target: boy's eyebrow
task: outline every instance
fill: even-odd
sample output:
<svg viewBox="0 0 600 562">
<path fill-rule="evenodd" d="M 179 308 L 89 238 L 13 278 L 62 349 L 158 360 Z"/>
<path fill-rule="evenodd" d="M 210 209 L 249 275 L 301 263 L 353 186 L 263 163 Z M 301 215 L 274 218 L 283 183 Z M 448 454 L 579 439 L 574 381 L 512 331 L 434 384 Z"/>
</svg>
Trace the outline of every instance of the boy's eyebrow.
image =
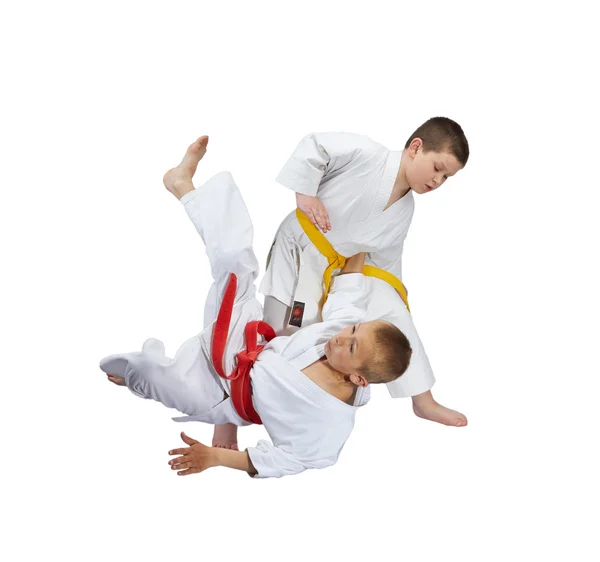
<svg viewBox="0 0 600 562">
<path fill-rule="evenodd" d="M 356 325 L 355 334 L 354 332 L 355 340 L 355 350 L 359 349 L 358 348 L 358 338 L 357 340 L 356 335 L 359 329 L 360 325 L 360 323 Z"/>
</svg>

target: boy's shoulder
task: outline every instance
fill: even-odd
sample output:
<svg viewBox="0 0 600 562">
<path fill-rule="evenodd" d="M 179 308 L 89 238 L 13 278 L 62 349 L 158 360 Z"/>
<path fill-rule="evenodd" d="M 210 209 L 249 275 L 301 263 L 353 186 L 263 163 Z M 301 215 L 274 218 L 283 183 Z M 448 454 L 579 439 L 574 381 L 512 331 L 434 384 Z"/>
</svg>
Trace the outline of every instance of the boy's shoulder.
<svg viewBox="0 0 600 562">
<path fill-rule="evenodd" d="M 359 149 L 363 151 L 377 152 L 378 151 L 388 151 L 388 148 L 365 134 L 337 131 L 332 132 L 322 132 L 312 133 L 308 136 L 314 136 L 317 141 L 324 144 L 334 144 L 342 149 L 351 150 Z"/>
</svg>

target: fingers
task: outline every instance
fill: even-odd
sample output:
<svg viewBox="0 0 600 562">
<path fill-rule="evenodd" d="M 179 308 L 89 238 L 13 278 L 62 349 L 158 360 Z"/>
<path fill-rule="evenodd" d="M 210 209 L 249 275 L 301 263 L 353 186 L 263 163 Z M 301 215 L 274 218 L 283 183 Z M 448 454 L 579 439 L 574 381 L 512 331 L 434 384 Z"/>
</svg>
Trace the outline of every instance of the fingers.
<svg viewBox="0 0 600 562">
<path fill-rule="evenodd" d="M 189 457 L 179 457 L 175 459 L 170 460 L 168 464 L 170 465 L 173 470 L 187 469 L 192 467 L 192 463 L 189 459 Z"/>
<path fill-rule="evenodd" d="M 326 232 L 331 229 L 329 217 L 328 213 L 324 205 L 319 201 L 320 204 L 316 212 L 319 225 L 322 231 Z"/>
<path fill-rule="evenodd" d="M 189 468 L 191 469 L 184 470 L 177 473 L 177 475 L 182 476 L 188 475 L 196 473 L 202 472 L 202 470 L 197 468 Z"/>
<path fill-rule="evenodd" d="M 324 233 L 331 230 L 331 224 L 327 210 L 321 201 L 316 197 L 296 193 L 296 199 L 298 208 L 308 217 L 312 224 L 318 227 Z"/>
<path fill-rule="evenodd" d="M 171 455 L 187 455 L 191 452 L 191 448 L 177 448 L 179 449 L 170 450 L 168 454 Z"/>
<path fill-rule="evenodd" d="M 194 461 L 189 457 L 183 456 L 172 460 L 168 463 L 171 467 L 172 470 L 177 471 L 177 475 L 187 475 L 202 472 L 206 468 L 200 468 L 194 465 Z"/>
<path fill-rule="evenodd" d="M 193 459 L 189 456 L 181 456 L 174 459 L 170 460 L 168 464 L 170 465 L 172 470 L 178 471 L 178 475 L 186 475 L 200 472 L 205 469 L 199 468 L 200 467 L 194 465 Z"/>
<path fill-rule="evenodd" d="M 183 432 L 181 432 L 181 437 L 183 441 L 189 445 L 191 445 L 198 444 L 199 442 L 189 437 Z"/>
<path fill-rule="evenodd" d="M 324 215 L 319 209 L 310 209 L 310 213 L 309 218 L 312 224 L 318 226 L 322 232 L 327 232 L 327 230 L 330 230 L 329 221 L 327 214 Z"/>
</svg>

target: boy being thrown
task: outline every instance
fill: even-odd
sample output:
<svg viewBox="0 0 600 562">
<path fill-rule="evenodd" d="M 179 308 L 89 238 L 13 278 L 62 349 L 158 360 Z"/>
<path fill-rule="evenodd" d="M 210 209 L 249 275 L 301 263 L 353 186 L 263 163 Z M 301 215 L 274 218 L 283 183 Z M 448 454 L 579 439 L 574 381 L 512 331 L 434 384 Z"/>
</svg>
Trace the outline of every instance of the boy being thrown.
<svg viewBox="0 0 600 562">
<path fill-rule="evenodd" d="M 112 355 L 103 359 L 99 365 L 112 383 L 126 386 L 136 395 L 157 400 L 186 414 L 175 421 L 201 421 L 213 424 L 233 423 L 237 426 L 262 421 L 272 441 L 260 440 L 257 445 L 242 452 L 224 448 L 208 447 L 182 434 L 182 438 L 190 447 L 169 451 L 178 457 L 170 461 L 172 468 L 183 475 L 202 471 L 212 466 L 229 466 L 259 477 L 277 477 L 298 473 L 309 468 L 322 468 L 334 464 L 353 427 L 356 410 L 368 401 L 370 394 L 369 383 L 390 383 L 408 368 L 411 354 L 410 344 L 402 332 L 390 323 L 378 320 L 364 323 L 366 298 L 363 273 L 364 254 L 353 255 L 335 280 L 323 309 L 323 322 L 312 325 L 293 334 L 272 339 L 259 354 L 244 351 L 252 348 L 250 326 L 254 326 L 254 333 L 274 335 L 272 329 L 262 322 L 262 308 L 256 297 L 254 282 L 258 271 L 258 264 L 252 248 L 252 224 L 243 200 L 229 172 L 218 174 L 197 191 L 193 188 L 192 179 L 199 161 L 205 155 L 208 137 L 202 137 L 189 147 L 181 163 L 164 176 L 165 187 L 180 200 L 205 243 L 214 281 L 206 301 L 203 332 L 183 344 L 173 359 L 166 357 L 163 344 L 154 338 L 145 342 L 141 352 Z M 239 399 L 239 384 L 223 377 L 250 361 L 245 398 Z M 222 317 L 230 316 L 229 329 Z"/>
</svg>

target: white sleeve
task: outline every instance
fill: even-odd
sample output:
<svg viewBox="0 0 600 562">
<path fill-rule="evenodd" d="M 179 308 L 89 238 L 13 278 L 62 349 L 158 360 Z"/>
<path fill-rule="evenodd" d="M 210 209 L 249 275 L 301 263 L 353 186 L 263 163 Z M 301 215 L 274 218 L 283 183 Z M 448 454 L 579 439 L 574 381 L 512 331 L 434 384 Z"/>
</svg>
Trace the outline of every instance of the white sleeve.
<svg viewBox="0 0 600 562">
<path fill-rule="evenodd" d="M 246 450 L 254 467 L 257 471 L 255 478 L 281 477 L 300 473 L 307 469 L 314 468 L 324 468 L 335 463 L 336 458 L 325 459 L 318 461 L 303 462 L 299 460 L 291 453 L 265 440 L 259 440 L 255 447 L 248 447 Z"/>
<path fill-rule="evenodd" d="M 323 178 L 362 156 L 368 156 L 375 151 L 379 150 L 383 147 L 366 136 L 356 134 L 331 132 L 333 133 L 312 133 L 303 138 L 276 178 L 277 182 L 298 193 L 311 196 L 316 196 Z"/>
<path fill-rule="evenodd" d="M 366 317 L 367 303 L 366 283 L 365 276 L 361 273 L 349 273 L 334 277 L 331 284 L 329 294 L 322 311 L 322 318 L 323 322 L 330 320 L 343 319 L 349 319 L 356 316 L 356 321 L 360 321 Z"/>
<path fill-rule="evenodd" d="M 390 307 L 390 313 L 382 318 L 389 321 L 402 331 L 409 341 L 412 349 L 412 353 L 408 367 L 404 374 L 386 385 L 392 398 L 411 397 L 425 392 L 431 389 L 435 383 L 435 377 L 425 349 L 416 329 L 412 316 L 405 307 L 399 304 Z"/>
</svg>

